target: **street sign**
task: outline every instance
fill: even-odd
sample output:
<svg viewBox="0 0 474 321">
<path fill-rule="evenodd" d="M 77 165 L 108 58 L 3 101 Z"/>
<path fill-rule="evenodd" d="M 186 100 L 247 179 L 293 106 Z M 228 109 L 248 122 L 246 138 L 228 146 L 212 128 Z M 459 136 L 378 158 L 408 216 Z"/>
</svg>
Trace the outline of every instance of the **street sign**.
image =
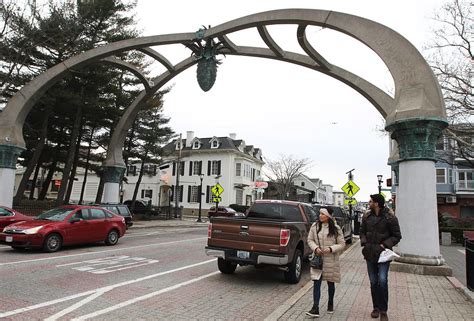
<svg viewBox="0 0 474 321">
<path fill-rule="evenodd" d="M 347 196 L 351 197 L 355 195 L 360 189 L 352 180 L 349 180 L 342 188 L 342 189 Z"/>
<path fill-rule="evenodd" d="M 349 205 L 357 205 L 357 200 L 355 198 L 351 198 L 347 199 L 348 198 L 344 199 L 344 204 Z"/>
<path fill-rule="evenodd" d="M 268 188 L 268 182 L 260 181 L 256 181 L 255 184 L 255 188 L 260 189 L 264 189 Z"/>
<path fill-rule="evenodd" d="M 213 197 L 212 200 L 214 203 L 220 203 L 221 201 L 221 197 Z"/>
<path fill-rule="evenodd" d="M 217 197 L 221 195 L 222 194 L 224 190 L 222 186 L 218 183 L 215 184 L 217 185 L 212 186 L 211 189 L 212 194 Z"/>
</svg>

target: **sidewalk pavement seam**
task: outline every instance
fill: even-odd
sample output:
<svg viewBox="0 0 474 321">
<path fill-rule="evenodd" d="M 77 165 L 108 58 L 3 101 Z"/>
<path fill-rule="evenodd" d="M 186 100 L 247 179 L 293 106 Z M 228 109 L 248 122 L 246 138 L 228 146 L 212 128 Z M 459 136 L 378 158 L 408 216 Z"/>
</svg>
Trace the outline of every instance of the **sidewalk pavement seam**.
<svg viewBox="0 0 474 321">
<path fill-rule="evenodd" d="M 291 297 L 287 300 L 277 309 L 271 313 L 268 317 L 263 320 L 265 321 L 273 321 L 277 320 L 282 316 L 294 305 L 309 291 L 312 289 L 313 284 L 313 280 L 311 280 L 305 285 Z M 352 244 L 340 255 L 340 259 L 344 257 L 349 251 L 354 246 L 360 242 L 358 241 Z"/>
</svg>

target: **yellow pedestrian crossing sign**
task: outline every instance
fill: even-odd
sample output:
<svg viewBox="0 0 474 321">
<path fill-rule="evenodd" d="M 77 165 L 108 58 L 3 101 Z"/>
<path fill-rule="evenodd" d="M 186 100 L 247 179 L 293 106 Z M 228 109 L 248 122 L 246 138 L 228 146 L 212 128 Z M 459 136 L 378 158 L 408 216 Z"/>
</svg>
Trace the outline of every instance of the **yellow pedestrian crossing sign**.
<svg viewBox="0 0 474 321">
<path fill-rule="evenodd" d="M 352 180 L 349 180 L 342 188 L 342 189 L 347 196 L 351 197 L 355 195 L 360 189 Z"/>
<path fill-rule="evenodd" d="M 218 183 L 217 184 L 211 187 L 211 191 L 213 195 L 217 197 L 221 195 L 222 194 L 224 190 L 222 186 Z"/>
<path fill-rule="evenodd" d="M 216 203 L 220 203 L 222 199 L 220 198 L 222 197 L 213 197 L 212 200 L 212 202 Z"/>
<path fill-rule="evenodd" d="M 347 205 L 357 205 L 357 200 L 354 198 L 347 198 L 345 199 L 344 200 L 344 204 Z"/>
</svg>

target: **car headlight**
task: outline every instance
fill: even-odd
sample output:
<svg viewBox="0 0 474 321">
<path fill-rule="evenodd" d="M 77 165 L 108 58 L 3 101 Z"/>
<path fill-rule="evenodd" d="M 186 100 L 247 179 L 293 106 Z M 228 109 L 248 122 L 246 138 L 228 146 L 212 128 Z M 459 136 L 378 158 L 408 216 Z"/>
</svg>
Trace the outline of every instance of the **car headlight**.
<svg viewBox="0 0 474 321">
<path fill-rule="evenodd" d="M 42 228 L 44 227 L 42 226 L 38 226 L 33 228 L 23 230 L 23 233 L 26 234 L 34 234 L 38 233 L 38 231 Z"/>
</svg>

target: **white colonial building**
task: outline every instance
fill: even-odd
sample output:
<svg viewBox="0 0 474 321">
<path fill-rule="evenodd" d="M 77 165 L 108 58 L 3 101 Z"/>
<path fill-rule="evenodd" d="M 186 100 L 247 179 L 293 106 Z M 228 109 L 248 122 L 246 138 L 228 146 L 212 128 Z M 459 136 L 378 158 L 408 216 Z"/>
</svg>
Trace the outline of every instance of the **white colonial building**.
<svg viewBox="0 0 474 321">
<path fill-rule="evenodd" d="M 303 173 L 294 179 L 293 184 L 299 188 L 302 188 L 313 192 L 314 196 L 312 202 L 316 203 L 325 204 L 333 204 L 333 186 L 328 184 L 323 184 L 321 179 L 317 178 L 310 178 Z M 298 190 L 298 193 L 302 193 L 305 191 Z"/>
<path fill-rule="evenodd" d="M 166 206 L 169 195 L 173 204 L 175 204 L 174 191 L 178 190 L 178 204 L 184 208 L 187 212 L 197 209 L 200 201 L 199 190 L 202 185 L 202 196 L 201 205 L 203 209 L 208 209 L 214 205 L 211 187 L 219 183 L 223 189 L 220 199 L 219 205 L 227 206 L 231 204 L 250 205 L 259 196 L 255 187 L 255 182 L 259 180 L 263 163 L 261 149 L 246 144 L 244 140 L 237 140 L 235 134 L 229 134 L 229 137 L 195 137 L 193 131 L 188 131 L 185 139 L 176 139 L 164 147 L 164 163 L 170 163 L 169 167 L 162 171 L 161 206 Z M 174 188 L 178 183 L 179 189 Z"/>
</svg>

